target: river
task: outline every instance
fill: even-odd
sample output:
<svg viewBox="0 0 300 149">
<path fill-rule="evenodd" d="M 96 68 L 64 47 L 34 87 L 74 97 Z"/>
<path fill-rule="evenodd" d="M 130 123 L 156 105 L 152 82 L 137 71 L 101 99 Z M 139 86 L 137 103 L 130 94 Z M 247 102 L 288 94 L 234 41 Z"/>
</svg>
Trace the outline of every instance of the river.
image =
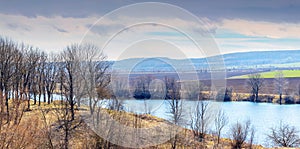
<svg viewBox="0 0 300 149">
<path fill-rule="evenodd" d="M 270 133 L 270 127 L 278 126 L 281 121 L 295 127 L 300 131 L 300 105 L 281 105 L 269 103 L 238 102 L 210 102 L 211 107 L 212 111 L 219 109 L 223 109 L 228 117 L 229 123 L 224 129 L 222 137 L 230 137 L 230 127 L 238 121 L 241 122 L 245 122 L 246 120 L 250 120 L 256 131 L 254 143 L 256 144 L 261 144 L 265 146 L 269 146 L 268 142 L 266 138 L 268 133 Z M 143 113 L 145 110 L 145 101 L 148 108 L 152 110 L 151 114 L 158 117 L 166 119 L 170 119 L 170 115 L 168 112 L 169 106 L 168 101 L 164 100 L 146 100 L 148 101 L 140 100 L 124 100 L 124 106 L 125 110 L 130 112 Z M 187 125 L 188 123 L 189 117 L 191 109 L 196 105 L 195 101 L 184 101 L 185 117 Z M 213 131 L 213 123 L 211 127 Z M 189 127 L 188 125 L 185 127 Z"/>
</svg>

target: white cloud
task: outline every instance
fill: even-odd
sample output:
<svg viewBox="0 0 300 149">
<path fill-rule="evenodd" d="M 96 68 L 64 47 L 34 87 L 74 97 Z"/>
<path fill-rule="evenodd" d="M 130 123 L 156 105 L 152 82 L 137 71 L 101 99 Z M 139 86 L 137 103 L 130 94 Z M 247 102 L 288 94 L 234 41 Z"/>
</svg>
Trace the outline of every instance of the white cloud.
<svg viewBox="0 0 300 149">
<path fill-rule="evenodd" d="M 94 22 L 98 17 L 82 18 L 64 18 L 60 16 L 50 17 L 36 16 L 38 17 L 29 17 L 18 15 L 14 15 L 0 14 L 0 18 L 1 22 L 0 21 L 1 36 L 6 36 L 14 40 L 35 46 L 36 46 L 44 50 L 61 50 L 66 46 L 72 43 L 79 43 L 84 34 L 88 29 L 88 25 Z"/>
<path fill-rule="evenodd" d="M 248 36 L 259 37 L 276 38 L 274 39 L 283 38 L 300 38 L 300 23 L 296 24 L 288 23 L 276 23 L 270 22 L 256 21 L 252 21 L 239 19 L 235 19 L 229 20 L 230 19 L 226 19 L 222 21 L 223 22 L 219 25 L 219 29 L 225 29 L 230 30 L 234 32 Z"/>
<path fill-rule="evenodd" d="M 206 18 L 199 18 L 203 27 L 189 19 L 167 18 L 162 17 L 142 18 L 138 18 L 120 15 L 114 18 L 104 18 L 100 23 L 96 23 L 93 29 L 87 34 L 85 34 L 89 29 L 101 16 L 92 16 L 85 18 L 77 18 L 56 16 L 52 17 L 36 16 L 38 17 L 29 17 L 18 15 L 0 14 L 0 23 L 1 35 L 9 37 L 17 41 L 36 46 L 42 49 L 50 51 L 58 51 L 64 48 L 71 43 L 80 43 L 83 36 L 88 41 L 103 44 L 111 36 L 118 31 L 129 25 L 144 22 L 155 22 L 163 24 L 171 24 L 173 27 L 196 35 L 205 27 L 210 33 L 217 34 L 225 30 L 231 34 L 240 34 L 251 37 L 246 39 L 242 37 L 238 38 L 216 38 L 222 53 L 226 53 L 257 50 L 292 49 L 300 49 L 300 45 L 296 42 L 287 44 L 280 41 L 276 43 L 272 42 L 265 43 L 251 40 L 261 36 L 270 39 L 282 39 L 295 38 L 300 40 L 300 24 L 282 23 L 277 23 L 236 19 L 226 19 L 219 21 L 212 21 Z M 129 28 L 117 38 L 117 45 L 110 46 L 106 53 L 110 59 L 116 59 L 123 49 L 140 40 L 141 41 L 152 38 L 156 40 L 169 41 L 175 44 L 188 57 L 202 57 L 203 55 L 187 38 L 180 34 L 164 34 L 148 35 L 144 33 L 155 32 L 161 33 L 166 32 L 177 32 L 165 26 L 147 24 Z M 172 55 L 167 55 L 160 46 L 165 45 L 160 43 L 156 45 L 149 41 L 145 46 L 149 46 L 153 45 L 153 49 L 160 49 L 151 54 L 157 55 L 160 51 L 162 55 L 172 57 Z M 151 46 L 146 48 L 151 51 Z M 146 54 L 141 51 L 141 55 Z M 179 55 L 173 57 L 179 58 Z M 142 48 L 139 44 L 138 48 Z M 168 50 L 171 49 L 169 45 Z"/>
</svg>

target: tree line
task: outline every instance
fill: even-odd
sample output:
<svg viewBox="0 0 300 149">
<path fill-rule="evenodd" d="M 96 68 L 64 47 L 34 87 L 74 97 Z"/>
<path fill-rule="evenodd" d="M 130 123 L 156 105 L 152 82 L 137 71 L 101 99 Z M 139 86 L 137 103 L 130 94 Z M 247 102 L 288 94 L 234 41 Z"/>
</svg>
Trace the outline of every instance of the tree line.
<svg viewBox="0 0 300 149">
<path fill-rule="evenodd" d="M 82 97 L 86 97 L 91 101 L 97 97 L 103 88 L 107 87 L 110 81 L 110 76 L 107 72 L 109 65 L 103 52 L 97 47 L 91 44 L 73 44 L 67 47 L 60 53 L 54 54 L 50 54 L 28 45 L 17 43 L 7 38 L 0 37 L 0 83 L 1 97 L 1 102 L 5 102 L 6 111 L 6 115 L 9 116 L 9 99 L 27 101 L 27 106 L 26 110 L 30 110 L 30 99 L 33 99 L 33 104 L 41 105 L 41 102 L 47 102 L 49 105 L 53 100 L 53 94 L 63 94 L 66 100 L 70 103 L 72 115 L 74 115 L 74 106 L 76 105 L 80 107 Z"/>
<path fill-rule="evenodd" d="M 53 141 L 53 136 L 54 130 L 63 133 L 56 138 L 59 140 L 59 148 L 69 148 L 70 144 L 69 140 L 83 123 L 83 118 L 76 114 L 76 110 L 80 109 L 82 103 L 89 107 L 89 112 L 92 116 L 93 123 L 97 125 L 110 123 L 101 121 L 101 112 L 103 108 L 99 106 L 102 100 L 109 98 L 111 99 L 107 107 L 111 110 L 122 111 L 123 103 L 115 97 L 121 97 L 132 96 L 126 89 L 122 80 L 111 82 L 111 75 L 109 72 L 110 64 L 107 60 L 107 58 L 101 49 L 92 44 L 73 44 L 66 47 L 62 52 L 54 54 L 49 54 L 37 48 L 20 43 L 15 42 L 7 38 L 0 37 L 0 44 L 0 136 L 0 148 L 17 148 L 21 146 L 14 146 L 12 142 L 17 142 L 22 135 L 21 131 L 19 136 L 9 135 L 12 131 L 17 131 L 25 111 L 30 111 L 32 105 L 40 106 L 44 103 L 54 105 L 55 118 L 58 122 L 54 125 L 47 124 L 47 110 L 41 110 L 42 115 L 45 128 L 46 146 L 49 148 L 55 148 Z M 215 117 L 211 114 L 209 102 L 203 100 L 204 95 L 202 94 L 203 86 L 188 82 L 181 82 L 175 78 L 165 77 L 163 85 L 158 82 L 153 83 L 154 78 L 148 77 L 142 77 L 135 80 L 133 90 L 134 88 L 133 97 L 142 99 L 153 98 L 160 98 L 167 99 L 169 109 L 170 121 L 176 125 L 185 125 L 187 121 L 191 129 L 195 140 L 203 143 L 207 140 L 210 126 L 214 125 L 214 133 L 217 137 L 216 142 L 216 148 L 221 144 L 221 138 L 223 129 L 228 123 L 228 118 L 222 110 L 216 112 Z M 231 147 L 236 148 L 241 148 L 247 146 L 252 145 L 255 133 L 255 130 L 248 121 L 244 123 L 238 122 L 230 128 Z M 300 143 L 297 129 L 284 123 L 278 127 L 270 129 L 272 133 L 268 137 L 276 145 L 289 147 L 296 146 Z M 185 114 L 184 101 L 181 99 L 197 99 L 197 104 L 191 111 L 189 120 L 185 119 Z M 96 137 L 96 146 L 100 148 L 109 148 L 114 145 L 108 141 L 102 140 Z M 253 82 L 252 92 L 255 100 L 257 100 L 260 87 L 260 83 Z M 170 141 L 171 147 L 176 149 L 181 138 L 177 134 Z M 217 97 L 223 99 L 231 98 L 230 89 L 225 89 Z M 119 129 L 113 128 L 108 129 L 108 135 L 115 135 Z M 134 120 L 134 126 L 138 129 L 140 119 L 136 116 Z M 58 105 L 55 101 L 54 94 L 59 95 L 60 101 Z M 151 109 L 148 106 L 146 113 L 150 113 Z M 111 92 L 111 88 L 117 88 L 115 92 Z M 27 126 L 34 125 L 28 122 Z M 261 80 L 257 76 L 255 80 Z M 34 127 L 24 127 L 27 128 L 32 128 L 32 132 Z M 31 134 L 33 138 L 38 137 Z M 186 88 L 183 93 L 182 88 Z M 116 118 L 122 119 L 116 115 Z"/>
</svg>

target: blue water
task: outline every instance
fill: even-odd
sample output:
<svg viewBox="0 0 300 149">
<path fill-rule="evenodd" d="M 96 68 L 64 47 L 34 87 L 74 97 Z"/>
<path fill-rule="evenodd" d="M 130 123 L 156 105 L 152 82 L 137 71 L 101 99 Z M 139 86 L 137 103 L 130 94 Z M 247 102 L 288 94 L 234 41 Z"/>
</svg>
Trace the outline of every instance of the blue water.
<svg viewBox="0 0 300 149">
<path fill-rule="evenodd" d="M 268 103 L 237 102 L 212 102 L 210 103 L 212 111 L 219 109 L 223 109 L 228 117 L 229 123 L 224 129 L 222 137 L 230 137 L 230 132 L 229 134 L 230 127 L 238 121 L 243 122 L 249 119 L 255 128 L 256 133 L 254 142 L 257 144 L 261 144 L 267 146 L 269 146 L 266 136 L 270 131 L 270 127 L 278 126 L 281 121 L 296 127 L 300 132 L 300 105 L 280 105 Z M 170 119 L 170 115 L 168 112 L 169 107 L 167 100 L 146 100 L 147 106 L 151 109 L 151 114 L 158 117 L 166 119 Z M 125 100 L 125 110 L 132 112 L 141 113 L 145 112 L 145 101 L 141 100 Z M 184 101 L 185 117 L 186 123 L 189 123 L 191 109 L 196 105 L 195 101 Z M 212 120 L 211 129 L 213 130 L 214 126 Z M 187 124 L 185 127 L 189 127 Z"/>
</svg>

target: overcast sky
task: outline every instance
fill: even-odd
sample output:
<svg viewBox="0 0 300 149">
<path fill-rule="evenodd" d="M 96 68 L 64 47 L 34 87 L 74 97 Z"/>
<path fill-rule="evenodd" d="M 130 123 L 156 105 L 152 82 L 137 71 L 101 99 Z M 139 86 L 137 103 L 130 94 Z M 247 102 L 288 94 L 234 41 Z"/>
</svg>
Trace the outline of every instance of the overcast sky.
<svg viewBox="0 0 300 149">
<path fill-rule="evenodd" d="M 32 45 L 46 51 L 60 51 L 72 43 L 79 43 L 83 41 L 92 42 L 101 47 L 106 43 L 114 36 L 114 40 L 103 49 L 110 59 L 119 59 L 119 58 L 156 56 L 176 58 L 183 58 L 182 55 L 192 58 L 199 57 L 203 57 L 203 53 L 197 51 L 195 45 L 183 34 L 198 34 L 203 25 L 211 35 L 222 53 L 269 50 L 300 50 L 300 1 L 296 0 L 215 0 L 208 1 L 196 0 L 175 0 L 153 1 L 172 4 L 169 9 L 164 3 L 162 8 L 154 8 L 153 6 L 141 5 L 137 8 L 133 6 L 125 7 L 123 6 L 147 1 L 127 0 L 92 0 L 88 1 L 76 0 L 54 0 L 50 1 L 30 0 L 23 1 L 15 0 L 6 1 L 2 0 L 0 7 L 0 22 L 1 36 L 8 37 L 16 41 Z M 149 20 L 156 23 L 170 25 L 167 26 L 148 24 Z M 200 21 L 200 27 L 193 19 L 194 14 Z M 141 22 L 144 24 L 132 26 Z M 181 7 L 184 11 L 180 11 Z M 130 9 L 135 11 L 130 12 Z"/>
</svg>

